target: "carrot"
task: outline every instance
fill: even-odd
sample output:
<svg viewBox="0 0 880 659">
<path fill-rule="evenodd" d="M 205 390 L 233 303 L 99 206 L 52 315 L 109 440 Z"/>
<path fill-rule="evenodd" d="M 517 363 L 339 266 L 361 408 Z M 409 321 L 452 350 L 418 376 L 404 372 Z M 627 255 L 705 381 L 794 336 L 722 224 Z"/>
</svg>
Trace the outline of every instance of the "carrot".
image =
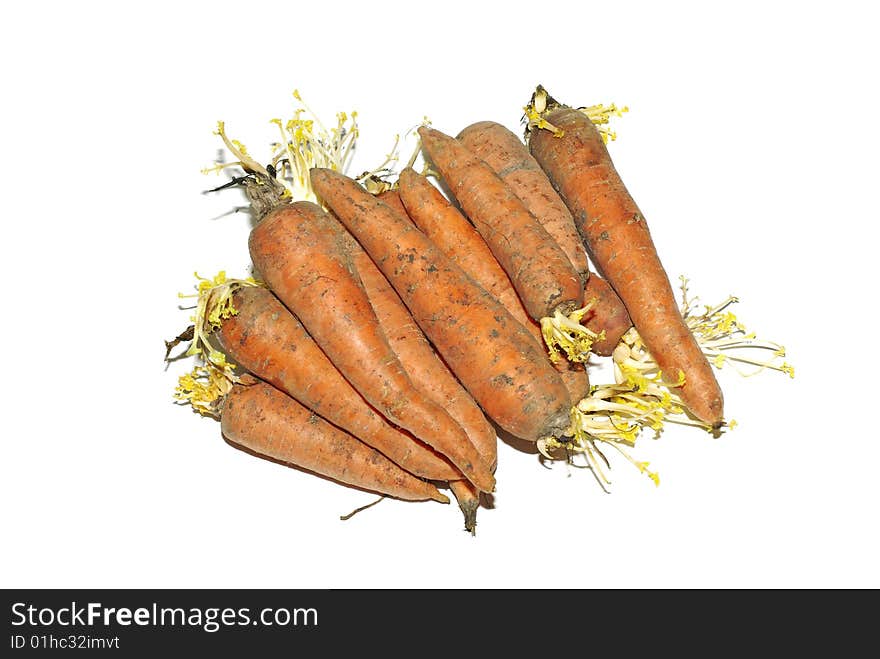
<svg viewBox="0 0 880 659">
<path fill-rule="evenodd" d="M 593 273 L 587 281 L 584 294 L 585 300 L 593 303 L 587 315 L 580 322 L 600 337 L 593 341 L 591 349 L 595 354 L 602 356 L 610 356 L 622 337 L 632 326 L 632 322 L 623 302 L 606 280 Z"/>
<path fill-rule="evenodd" d="M 382 192 L 375 196 L 384 202 L 401 213 L 404 217 L 408 217 L 407 211 L 401 200 L 397 189 L 390 189 Z"/>
<path fill-rule="evenodd" d="M 494 471 L 497 465 L 497 434 L 477 404 L 436 353 L 387 279 L 357 242 L 352 238 L 352 256 L 368 296 L 390 345 L 416 387 L 445 409 L 465 431 L 487 465 Z M 466 530 L 475 533 L 477 511 L 480 503 L 480 493 L 469 481 L 449 478 L 449 485 L 464 516 Z M 399 199 L 396 195 L 384 195 Z"/>
<path fill-rule="evenodd" d="M 421 232 L 381 200 L 375 198 L 350 178 L 326 168 L 311 169 L 311 181 L 314 189 L 357 239 L 401 297 L 422 330 L 457 377 L 492 420 L 515 436 L 534 441 L 547 436 L 558 436 L 568 430 L 571 399 L 561 379 L 526 329 L 495 299 L 452 262 Z"/>
<path fill-rule="evenodd" d="M 540 221 L 566 254 L 586 283 L 584 293 L 584 302 L 594 301 L 587 316 L 581 322 L 599 337 L 592 343 L 591 350 L 597 355 L 610 356 L 621 337 L 631 325 L 628 313 L 612 288 L 598 274 L 590 272 L 586 251 L 571 213 L 554 188 L 546 174 L 517 135 L 502 125 L 491 121 L 483 121 L 469 125 L 458 134 L 457 139 L 475 154 L 486 162 L 523 202 L 527 209 Z"/>
<path fill-rule="evenodd" d="M 494 478 L 463 430 L 443 409 L 432 402 L 417 390 L 390 348 L 343 243 L 344 230 L 337 220 L 313 203 L 301 201 L 274 208 L 252 231 L 249 240 L 250 253 L 255 266 L 274 293 L 299 319 L 308 332 L 336 367 L 365 399 L 393 423 L 406 429 L 446 457 L 481 490 L 494 490 Z"/>
<path fill-rule="evenodd" d="M 501 124 L 491 121 L 483 121 L 469 125 L 458 134 L 456 139 L 483 161 L 505 182 L 547 231 L 564 252 L 584 283 L 590 276 L 587 255 L 571 214 L 551 185 L 546 175 L 517 135 Z"/>
<path fill-rule="evenodd" d="M 573 215 L 590 257 L 623 301 L 636 329 L 659 366 L 665 382 L 677 388 L 684 403 L 697 418 L 715 427 L 719 427 L 723 419 L 723 397 L 713 371 L 694 337 L 683 320 L 666 273 L 661 263 L 644 217 L 624 185 L 594 124 L 580 111 L 556 104 L 551 100 L 540 117 L 555 129 L 532 129 L 529 139 L 530 151 L 544 170 Z"/>
<path fill-rule="evenodd" d="M 424 176 L 420 176 L 411 168 L 406 168 L 399 174 L 398 185 L 399 197 L 416 226 L 452 261 L 459 266 L 508 310 L 514 318 L 531 333 L 539 350 L 545 350 L 540 327 L 527 313 L 510 280 L 481 236 L 465 217 Z M 589 393 L 589 379 L 584 365 L 560 359 L 554 362 L 554 366 L 564 381 L 573 401 L 579 401 Z"/>
<path fill-rule="evenodd" d="M 303 405 L 380 452 L 408 471 L 420 477 L 437 480 L 461 477 L 460 473 L 444 458 L 418 440 L 390 424 L 366 402 L 329 360 L 295 316 L 267 289 L 261 286 L 239 286 L 231 289 L 231 303 L 235 313 L 224 318 L 214 334 L 227 357 L 233 362 L 294 398 Z"/>
<path fill-rule="evenodd" d="M 221 415 L 221 432 L 230 442 L 257 454 L 331 478 L 339 482 L 401 499 L 414 501 L 433 500 L 443 503 L 450 502 L 433 484 L 420 480 L 379 453 L 342 430 L 335 427 L 287 395 L 267 383 L 258 382 L 251 385 L 235 384 L 223 401 Z"/>
<path fill-rule="evenodd" d="M 477 512 L 481 504 L 480 495 L 469 482 L 463 480 L 449 481 L 449 487 L 453 494 L 464 516 L 465 525 L 465 529 L 474 535 L 476 530 L 477 516 Z"/>
<path fill-rule="evenodd" d="M 509 277 L 530 316 L 536 320 L 553 315 L 557 310 L 568 313 L 583 305 L 583 281 L 568 258 L 546 230 L 490 167 L 453 138 L 427 126 L 418 129 L 424 149 L 468 217 L 482 236 Z"/>
<path fill-rule="evenodd" d="M 394 289 L 369 256 L 355 240 L 351 238 L 351 252 L 353 261 L 375 313 L 393 351 L 397 356 L 414 385 L 434 402 L 442 407 L 465 431 L 488 467 L 494 472 L 497 464 L 497 434 L 477 404 L 438 356 Z"/>
</svg>

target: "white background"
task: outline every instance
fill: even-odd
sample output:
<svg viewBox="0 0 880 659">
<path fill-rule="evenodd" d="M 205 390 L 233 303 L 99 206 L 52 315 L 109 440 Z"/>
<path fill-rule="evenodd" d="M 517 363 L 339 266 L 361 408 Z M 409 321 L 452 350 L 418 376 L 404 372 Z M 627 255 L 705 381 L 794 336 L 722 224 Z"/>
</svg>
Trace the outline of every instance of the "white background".
<svg viewBox="0 0 880 659">
<path fill-rule="evenodd" d="M 4 13 L 2 134 L 4 415 L 0 467 L 0 587 L 879 587 L 877 402 L 874 274 L 877 250 L 877 37 L 865 3 L 736 3 L 721 10 L 702 3 L 277 3 L 16 3 Z M 738 316 L 760 336 L 785 344 L 798 376 L 765 373 L 749 380 L 722 371 L 728 413 L 740 427 L 718 440 L 691 429 L 670 429 L 660 440 L 643 439 L 636 451 L 661 473 L 659 489 L 620 459 L 613 461 L 611 494 L 604 494 L 586 470 L 541 467 L 534 456 L 501 445 L 496 508 L 481 511 L 475 538 L 464 532 L 456 507 L 385 501 L 345 522 L 338 518 L 375 497 L 251 457 L 224 444 L 217 424 L 171 402 L 178 369 L 164 369 L 162 344 L 189 323 L 175 295 L 192 287 L 192 273 L 247 275 L 246 215 L 223 215 L 242 200 L 238 193 L 200 194 L 223 180 L 199 174 L 221 146 L 212 131 L 218 118 L 260 158 L 273 134 L 267 120 L 291 112 L 295 87 L 320 115 L 358 109 L 362 136 L 353 173 L 380 161 L 394 134 L 429 116 L 436 128 L 453 133 L 474 120 L 493 119 L 517 130 L 522 107 L 537 82 L 570 104 L 627 103 L 610 153 L 648 220 L 669 275 L 687 274 L 703 302 L 739 295 Z"/>
</svg>

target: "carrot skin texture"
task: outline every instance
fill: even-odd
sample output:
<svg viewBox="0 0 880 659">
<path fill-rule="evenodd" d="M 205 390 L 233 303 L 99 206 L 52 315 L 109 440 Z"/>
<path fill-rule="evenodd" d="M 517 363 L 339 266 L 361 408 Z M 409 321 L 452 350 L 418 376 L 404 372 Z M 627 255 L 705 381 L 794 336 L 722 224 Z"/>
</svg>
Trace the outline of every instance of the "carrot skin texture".
<svg viewBox="0 0 880 659">
<path fill-rule="evenodd" d="M 352 239 L 353 260 L 362 280 L 366 292 L 392 348 L 415 386 L 446 411 L 464 430 L 490 470 L 494 471 L 497 464 L 497 435 L 480 408 L 436 353 L 394 289 L 366 252 Z M 456 480 L 457 475 L 443 480 Z"/>
<path fill-rule="evenodd" d="M 511 280 L 531 317 L 536 320 L 552 315 L 557 308 L 566 313 L 583 306 L 583 282 L 566 255 L 540 223 L 489 166 L 452 137 L 423 125 L 418 130 L 424 149 L 468 217 L 480 233 Z"/>
<path fill-rule="evenodd" d="M 603 339 L 593 343 L 591 350 L 596 354 L 602 356 L 610 356 L 622 337 L 632 326 L 632 321 L 622 301 L 607 281 L 596 274 L 592 274 L 586 284 L 584 296 L 587 303 L 594 300 L 594 305 L 580 323 L 596 333 L 604 331 L 605 335 Z"/>
<path fill-rule="evenodd" d="M 465 217 L 425 177 L 418 174 L 411 168 L 406 168 L 399 175 L 399 196 L 416 226 L 452 261 L 458 265 L 483 288 L 506 308 L 514 318 L 528 330 L 534 339 L 535 345 L 548 359 L 539 324 L 528 315 L 509 278 L 492 253 L 485 241 Z M 589 393 L 589 380 L 585 366 L 561 360 L 553 365 L 562 378 L 573 402 L 579 401 Z"/>
<path fill-rule="evenodd" d="M 388 344 L 344 245 L 345 230 L 336 219 L 311 202 L 300 201 L 274 209 L 252 230 L 249 240 L 250 253 L 255 266 L 274 293 L 299 319 L 308 332 L 337 368 L 363 397 L 391 422 L 404 428 L 446 457 L 482 491 L 494 490 L 494 478 L 461 428 L 445 411 L 422 395 L 414 386 Z"/>
<path fill-rule="evenodd" d="M 449 481 L 449 486 L 463 514 L 465 522 L 465 530 L 469 531 L 472 535 L 475 534 L 477 513 L 480 505 L 480 493 L 474 489 L 472 485 L 468 482 L 463 480 Z"/>
<path fill-rule="evenodd" d="M 685 383 L 678 390 L 685 404 L 696 417 L 714 427 L 723 423 L 723 396 L 712 369 L 691 332 L 684 323 L 667 275 L 659 259 L 645 219 L 621 179 L 596 128 L 588 118 L 576 110 L 562 106 L 548 113 L 546 120 L 563 131 L 561 138 L 544 129 L 533 130 L 529 140 L 530 150 L 572 213 L 592 260 L 623 301 L 636 329 L 659 366 L 667 383 L 675 385 L 681 373 Z"/>
<path fill-rule="evenodd" d="M 553 187 L 543 170 L 517 135 L 502 125 L 491 121 L 483 121 L 468 125 L 455 138 L 487 164 L 509 187 L 544 227 L 566 255 L 584 283 L 590 276 L 586 251 L 571 214 Z"/>
<path fill-rule="evenodd" d="M 434 350 L 394 289 L 363 248 L 352 238 L 352 256 L 374 310 L 393 350 L 397 355 L 416 387 L 445 409 L 462 427 L 493 473 L 497 465 L 497 433 L 470 394 L 465 390 Z M 466 531 L 475 533 L 477 511 L 480 504 L 480 493 L 470 482 L 456 478 L 446 479 L 464 517 Z M 376 195 L 410 222 L 396 192 Z"/>
<path fill-rule="evenodd" d="M 331 170 L 315 168 L 310 171 L 313 187 L 357 239 L 398 293 L 423 331 L 457 377 L 491 419 L 514 436 L 534 441 L 542 437 L 557 436 L 568 429 L 571 401 L 563 382 L 525 328 L 517 322 L 503 306 L 446 257 L 425 235 L 386 204 L 372 196 L 351 179 Z"/>
<path fill-rule="evenodd" d="M 406 218 L 408 219 L 407 211 L 400 198 L 398 190 L 394 189 L 384 191 L 378 194 L 377 197 L 378 198 L 402 214 Z"/>
<path fill-rule="evenodd" d="M 434 480 L 460 478 L 461 474 L 442 456 L 418 440 L 393 426 L 371 407 L 341 374 L 318 346 L 299 321 L 268 289 L 261 287 L 243 287 L 233 294 L 233 305 L 238 313 L 224 320 L 216 335 L 225 353 L 233 362 L 289 395 L 330 422 L 351 434 L 415 475 Z"/>
<path fill-rule="evenodd" d="M 437 490 L 435 486 L 410 474 L 381 454 L 342 430 L 329 423 L 284 393 L 267 383 L 258 382 L 247 386 L 236 384 L 225 399 L 221 414 L 221 432 L 229 441 L 261 455 L 314 472 L 346 484 L 401 499 L 414 501 L 433 500 L 448 504 L 448 498 Z"/>
<path fill-rule="evenodd" d="M 544 226 L 553 239 L 558 243 L 585 282 L 584 303 L 597 299 L 583 324 L 596 333 L 605 331 L 605 338 L 593 344 L 592 351 L 597 355 L 610 356 L 623 334 L 632 325 L 625 307 L 610 286 L 600 276 L 590 272 L 585 248 L 571 213 L 555 189 L 544 171 L 517 135 L 502 125 L 491 121 L 483 121 L 472 124 L 461 131 L 456 138 L 491 167 L 522 201 L 525 206 Z"/>
</svg>

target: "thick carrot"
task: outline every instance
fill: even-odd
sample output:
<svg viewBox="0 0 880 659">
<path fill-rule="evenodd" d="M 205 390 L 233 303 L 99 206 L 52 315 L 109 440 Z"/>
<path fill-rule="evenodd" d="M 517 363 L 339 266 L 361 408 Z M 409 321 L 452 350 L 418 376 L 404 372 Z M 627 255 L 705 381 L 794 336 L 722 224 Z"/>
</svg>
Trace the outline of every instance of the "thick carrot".
<svg viewBox="0 0 880 659">
<path fill-rule="evenodd" d="M 606 280 L 593 273 L 588 280 L 585 289 L 584 298 L 587 303 L 592 302 L 592 307 L 586 316 L 581 320 L 581 324 L 597 334 L 604 331 L 604 337 L 593 342 L 591 349 L 595 354 L 602 356 L 610 356 L 622 337 L 632 325 L 630 317 L 622 301 Z"/>
<path fill-rule="evenodd" d="M 542 129 L 532 130 L 529 140 L 530 150 L 572 213 L 593 261 L 623 301 L 636 329 L 659 366 L 666 382 L 672 386 L 682 383 L 679 389 L 682 400 L 697 418 L 716 427 L 723 421 L 723 396 L 712 369 L 692 334 L 684 323 L 667 275 L 661 263 L 644 217 L 624 185 L 594 124 L 580 112 L 565 105 L 547 111 L 543 118 L 563 133 Z"/>
<path fill-rule="evenodd" d="M 251 257 L 258 271 L 278 297 L 300 320 L 309 333 L 337 368 L 364 397 L 390 421 L 408 430 L 447 458 L 482 491 L 494 490 L 494 478 L 463 430 L 446 412 L 418 391 L 390 348 L 344 245 L 344 229 L 339 222 L 314 203 L 301 201 L 278 207 L 267 215 L 251 232 L 249 242 Z"/>
<path fill-rule="evenodd" d="M 333 479 L 339 482 L 405 500 L 433 500 L 448 504 L 448 497 L 439 492 L 434 485 L 419 479 L 389 460 L 381 454 L 342 430 L 332 425 L 284 393 L 267 383 L 259 382 L 247 386 L 235 384 L 224 400 L 221 415 L 221 431 L 229 441 L 250 451 Z"/>
<path fill-rule="evenodd" d="M 352 255 L 366 292 L 392 348 L 415 386 L 446 410 L 466 432 L 488 466 L 494 471 L 497 464 L 497 434 L 477 404 L 436 353 L 393 287 L 360 245 L 352 238 Z M 465 527 L 471 534 L 475 532 L 477 511 L 480 503 L 480 494 L 469 481 L 451 478 L 448 483 L 464 516 Z"/>
<path fill-rule="evenodd" d="M 540 221 L 566 254 L 586 283 L 584 294 L 584 303 L 595 302 L 581 323 L 596 334 L 604 333 L 604 338 L 593 342 L 591 350 L 597 355 L 609 356 L 631 323 L 624 305 L 611 287 L 599 275 L 590 272 L 585 248 L 571 213 L 558 194 L 544 171 L 518 136 L 503 125 L 490 121 L 483 121 L 472 124 L 461 131 L 456 138 L 490 166 L 523 202 L 527 209 Z"/>
<path fill-rule="evenodd" d="M 540 327 L 527 313 L 509 278 L 492 253 L 487 244 L 466 218 L 425 177 L 418 174 L 411 168 L 406 168 L 399 174 L 398 185 L 399 196 L 413 222 L 448 258 L 459 266 L 508 310 L 515 319 L 531 333 L 539 350 L 545 351 Z M 589 381 L 585 365 L 562 360 L 553 364 L 563 379 L 573 401 L 579 401 L 589 393 Z"/>
<path fill-rule="evenodd" d="M 568 313 L 583 305 L 583 281 L 563 251 L 550 236 L 548 232 L 490 167 L 455 139 L 430 127 L 422 126 L 419 131 L 424 149 L 468 217 L 486 241 L 496 258 L 510 278 L 531 317 L 536 320 L 553 315 L 556 310 Z"/>
<path fill-rule="evenodd" d="M 463 428 L 489 468 L 494 471 L 497 464 L 497 434 L 477 404 L 436 353 L 395 290 L 362 247 L 352 238 L 352 258 L 383 331 L 388 338 L 389 344 L 403 366 L 414 385 L 434 402 L 442 407 Z"/>
<path fill-rule="evenodd" d="M 258 286 L 239 287 L 232 295 L 232 304 L 237 313 L 223 320 L 215 335 L 228 358 L 261 379 L 290 395 L 303 405 L 380 452 L 403 468 L 420 477 L 437 480 L 460 478 L 461 474 L 443 457 L 420 441 L 394 426 L 372 408 L 342 375 L 318 346 L 299 321 L 268 289 Z"/>
<path fill-rule="evenodd" d="M 312 187 L 358 240 L 401 297 L 415 320 L 457 377 L 492 420 L 515 436 L 533 441 L 550 436 L 559 436 L 569 428 L 570 397 L 561 379 L 526 329 L 495 299 L 445 256 L 425 235 L 386 204 L 373 196 L 348 177 L 328 169 L 311 169 Z"/>
<path fill-rule="evenodd" d="M 503 125 L 492 121 L 483 121 L 469 125 L 458 134 L 456 139 L 487 164 L 510 188 L 547 231 L 564 252 L 585 283 L 590 276 L 587 255 L 571 214 L 552 186 L 546 175 L 519 137 Z"/>
</svg>

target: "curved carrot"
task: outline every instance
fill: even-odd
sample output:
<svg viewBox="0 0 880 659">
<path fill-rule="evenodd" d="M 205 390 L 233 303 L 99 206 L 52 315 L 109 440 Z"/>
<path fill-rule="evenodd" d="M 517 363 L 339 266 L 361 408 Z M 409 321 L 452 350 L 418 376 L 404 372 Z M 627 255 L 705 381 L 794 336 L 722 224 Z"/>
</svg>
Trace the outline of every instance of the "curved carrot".
<svg viewBox="0 0 880 659">
<path fill-rule="evenodd" d="M 487 244 L 469 221 L 425 177 L 418 174 L 411 168 L 406 168 L 399 174 L 398 189 L 399 197 L 416 226 L 452 261 L 459 266 L 508 310 L 514 318 L 530 332 L 538 349 L 544 352 L 544 344 L 540 327 L 527 313 L 509 278 L 492 253 Z M 579 401 L 589 393 L 589 379 L 584 365 L 561 359 L 553 363 L 563 380 L 573 401 Z"/>
<path fill-rule="evenodd" d="M 258 382 L 250 385 L 235 384 L 224 400 L 221 415 L 221 431 L 231 443 L 263 456 L 308 470 L 346 484 L 405 500 L 433 500 L 447 504 L 449 499 L 428 482 L 422 481 L 344 431 L 335 427 L 279 390 L 266 383 Z"/>
<path fill-rule="evenodd" d="M 551 316 L 558 310 L 566 314 L 583 305 L 583 281 L 565 254 L 545 229 L 490 167 L 453 138 L 427 126 L 418 129 L 424 149 L 468 217 L 480 233 L 509 277 L 529 314 L 535 320 Z"/>
<path fill-rule="evenodd" d="M 528 210 L 540 221 L 566 254 L 586 283 L 584 294 L 584 303 L 594 302 L 581 323 L 597 335 L 605 334 L 603 338 L 593 341 L 591 351 L 600 356 L 610 356 L 622 336 L 631 325 L 625 306 L 607 282 L 590 270 L 584 245 L 571 213 L 554 188 L 547 175 L 517 135 L 502 125 L 491 121 L 483 121 L 472 124 L 461 131 L 456 138 L 491 167 L 522 201 Z"/>
<path fill-rule="evenodd" d="M 390 348 L 343 243 L 344 230 L 337 220 L 313 203 L 301 201 L 279 207 L 267 215 L 250 233 L 249 246 L 254 265 L 279 299 L 297 316 L 309 333 L 337 368 L 364 397 L 390 421 L 408 430 L 447 458 L 482 491 L 494 490 L 494 478 L 463 430 L 443 409 L 432 402 L 417 390 Z"/>
<path fill-rule="evenodd" d="M 552 186 L 547 176 L 529 152 L 528 148 L 517 135 L 501 124 L 491 121 L 482 121 L 467 126 L 455 138 L 487 164 L 510 188 L 547 231 L 564 252 L 585 283 L 590 276 L 587 255 L 571 214 Z"/>
<path fill-rule="evenodd" d="M 452 262 L 421 232 L 381 200 L 375 198 L 350 178 L 328 169 L 311 169 L 311 181 L 315 190 L 357 239 L 399 294 L 423 331 L 460 381 L 489 416 L 504 429 L 518 437 L 534 441 L 543 437 L 558 436 L 568 430 L 571 400 L 561 379 L 526 329 L 495 299 Z"/>
<path fill-rule="evenodd" d="M 490 469 L 494 471 L 497 465 L 497 434 L 477 404 L 436 353 L 390 283 L 358 243 L 352 238 L 352 256 L 368 296 L 390 345 L 416 387 L 445 409 L 465 431 Z M 453 477 L 447 479 L 450 487 L 463 514 L 467 531 L 475 533 L 476 519 L 480 501 L 479 491 L 468 481 Z M 384 199 L 381 193 L 377 198 Z"/>
<path fill-rule="evenodd" d="M 639 334 L 660 368 L 665 381 L 671 386 L 678 386 L 682 400 L 697 418 L 716 427 L 723 421 L 723 396 L 712 369 L 683 320 L 666 273 L 660 261 L 644 217 L 624 185 L 594 124 L 581 112 L 566 106 L 559 106 L 547 111 L 542 117 L 558 130 L 532 130 L 529 140 L 530 151 L 544 170 L 574 217 L 587 249 L 594 262 L 623 301 Z"/>
<path fill-rule="evenodd" d="M 219 343 L 230 360 L 294 398 L 303 405 L 380 452 L 403 468 L 420 477 L 437 480 L 462 477 L 460 473 L 444 458 L 420 441 L 392 425 L 373 409 L 342 375 L 318 346 L 299 321 L 268 289 L 258 286 L 240 287 L 232 295 L 232 304 L 237 313 L 224 319 L 216 333 Z"/>
<path fill-rule="evenodd" d="M 388 338 L 389 344 L 415 386 L 443 409 L 463 428 L 489 468 L 494 471 L 497 464 L 497 434 L 477 404 L 438 356 L 394 289 L 363 248 L 352 238 L 352 258 L 383 331 Z M 445 480 L 456 480 L 454 475 Z"/>
</svg>

